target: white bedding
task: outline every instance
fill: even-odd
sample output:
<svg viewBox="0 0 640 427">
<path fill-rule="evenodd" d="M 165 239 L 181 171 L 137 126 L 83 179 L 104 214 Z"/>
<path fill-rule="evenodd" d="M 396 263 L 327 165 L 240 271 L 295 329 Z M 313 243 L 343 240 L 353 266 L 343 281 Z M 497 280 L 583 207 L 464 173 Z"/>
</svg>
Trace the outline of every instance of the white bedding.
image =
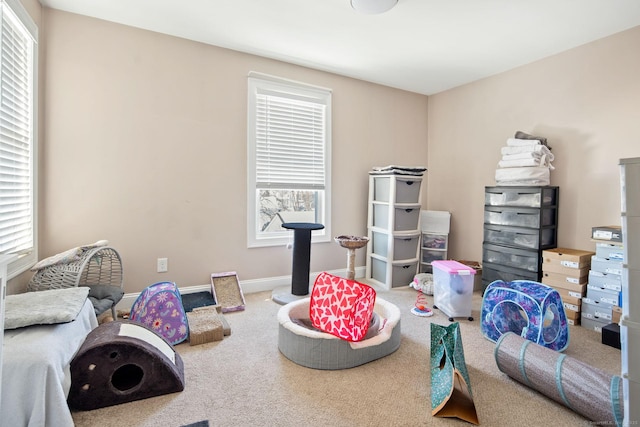
<svg viewBox="0 0 640 427">
<path fill-rule="evenodd" d="M 71 384 L 70 371 L 70 363 L 90 331 L 98 325 L 92 303 L 87 299 L 80 313 L 74 321 L 61 324 L 32 326 L 13 330 L 5 330 L 4 335 L 2 377 L 0 411 L 1 415 L 0 427 L 29 426 L 73 427 L 74 423 L 66 401 Z"/>
</svg>

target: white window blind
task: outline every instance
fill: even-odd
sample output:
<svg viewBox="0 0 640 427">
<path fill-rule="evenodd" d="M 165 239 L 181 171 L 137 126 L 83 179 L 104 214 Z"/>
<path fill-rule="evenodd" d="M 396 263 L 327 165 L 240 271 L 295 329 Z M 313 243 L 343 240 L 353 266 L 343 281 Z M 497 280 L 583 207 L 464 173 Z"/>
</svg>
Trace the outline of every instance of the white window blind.
<svg viewBox="0 0 640 427">
<path fill-rule="evenodd" d="M 256 96 L 256 184 L 258 188 L 325 189 L 325 170 L 324 166 L 325 150 L 325 137 L 324 132 L 326 107 L 322 104 L 260 93 Z"/>
<path fill-rule="evenodd" d="M 22 255 L 35 252 L 34 191 L 34 142 L 35 116 L 34 112 L 35 94 L 35 39 L 37 32 L 34 25 L 22 7 L 14 2 L 3 0 L 0 4 L 1 23 L 0 40 L 0 253 Z M 23 22 L 27 20 L 28 28 Z"/>
<path fill-rule="evenodd" d="M 247 203 L 248 209 L 248 243 L 249 247 L 275 245 L 287 242 L 290 232 L 280 226 L 286 222 L 307 222 L 322 223 L 326 228 L 313 233 L 312 241 L 328 241 L 330 233 L 330 178 L 331 90 L 252 72 L 248 80 L 248 183 Z"/>
</svg>

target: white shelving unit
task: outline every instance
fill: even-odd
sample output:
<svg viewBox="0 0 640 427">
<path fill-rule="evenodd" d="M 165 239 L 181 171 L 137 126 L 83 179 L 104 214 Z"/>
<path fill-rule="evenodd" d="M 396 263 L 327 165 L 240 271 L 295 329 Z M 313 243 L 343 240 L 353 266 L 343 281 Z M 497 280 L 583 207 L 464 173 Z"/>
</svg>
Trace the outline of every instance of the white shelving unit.
<svg viewBox="0 0 640 427">
<path fill-rule="evenodd" d="M 640 287 L 640 158 L 620 159 L 621 195 L 621 218 L 623 239 L 622 304 L 622 315 L 620 323 L 621 341 L 622 372 L 624 396 L 624 417 L 623 426 L 629 426 L 640 421 L 640 372 L 637 361 L 640 357 Z"/>
<path fill-rule="evenodd" d="M 366 277 L 376 284 L 388 290 L 394 287 L 407 286 L 413 279 L 418 269 L 418 256 L 420 236 L 419 226 L 421 206 L 421 176 L 397 175 L 370 175 L 369 184 L 368 235 L 370 242 L 367 246 L 366 271 Z"/>
<path fill-rule="evenodd" d="M 421 218 L 420 222 L 421 230 L 420 272 L 425 273 L 432 273 L 432 269 L 431 262 L 438 260 L 448 260 L 448 237 L 450 229 L 450 222 L 451 214 L 447 211 L 437 211 L 423 210 L 421 213 Z"/>
</svg>

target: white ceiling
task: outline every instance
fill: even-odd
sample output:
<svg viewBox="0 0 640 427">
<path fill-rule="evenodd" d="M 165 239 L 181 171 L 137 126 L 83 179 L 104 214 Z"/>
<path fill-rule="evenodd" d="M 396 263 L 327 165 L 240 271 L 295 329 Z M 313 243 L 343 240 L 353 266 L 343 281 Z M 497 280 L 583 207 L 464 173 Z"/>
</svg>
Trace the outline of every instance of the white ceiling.
<svg viewBox="0 0 640 427">
<path fill-rule="evenodd" d="M 275 59 L 419 93 L 429 95 L 517 67 L 612 34 L 640 25 L 640 0 L 399 0 L 395 8 L 384 14 L 368 15 L 360 14 L 351 9 L 349 0 L 40 0 L 42 4 L 49 7 Z"/>
</svg>

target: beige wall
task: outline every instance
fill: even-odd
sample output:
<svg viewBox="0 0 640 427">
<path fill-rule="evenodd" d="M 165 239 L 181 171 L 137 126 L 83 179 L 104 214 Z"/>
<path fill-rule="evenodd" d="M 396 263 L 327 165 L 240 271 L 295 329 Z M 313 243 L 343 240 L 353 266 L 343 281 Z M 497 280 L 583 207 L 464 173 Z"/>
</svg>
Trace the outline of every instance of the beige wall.
<svg viewBox="0 0 640 427">
<path fill-rule="evenodd" d="M 501 157 L 500 149 L 517 130 L 547 137 L 555 158 L 555 170 L 551 172 L 551 184 L 560 186 L 560 203 L 558 237 L 559 246 L 589 250 L 595 250 L 590 238 L 591 226 L 620 223 L 619 158 L 640 157 L 640 79 L 640 54 L 640 26 L 630 30 L 489 78 L 429 97 L 429 151 L 429 183 L 427 203 L 429 209 L 452 211 L 451 256 L 460 258 L 480 260 L 482 256 L 482 235 L 484 186 L 495 185 L 494 175 L 496 166 Z"/>
<path fill-rule="evenodd" d="M 590 227 L 619 222 L 618 159 L 640 156 L 637 101 L 640 97 L 640 59 L 636 47 L 640 41 L 640 27 L 498 75 L 429 97 L 417 95 L 309 69 L 54 10 L 41 10 L 36 0 L 22 0 L 40 27 L 41 73 L 40 258 L 80 244 L 106 237 L 125 259 L 126 292 L 135 292 L 158 280 L 174 280 L 181 286 L 205 284 L 211 272 L 236 270 L 242 281 L 290 275 L 290 252 L 283 248 L 247 249 L 245 225 L 246 157 L 246 75 L 252 70 L 333 88 L 333 234 L 366 234 L 367 172 L 371 166 L 395 163 L 428 166 L 428 191 L 424 191 L 425 209 L 452 211 L 451 258 L 482 259 L 483 186 L 494 185 L 494 173 L 504 141 L 517 130 L 548 136 L 556 158 L 551 184 L 560 186 L 559 245 L 592 250 Z M 333 242 L 313 245 L 311 271 L 345 268 L 346 253 Z M 156 257 L 169 257 L 169 274 L 154 273 Z M 12 282 L 23 284 L 31 275 L 27 273 Z M 364 265 L 364 251 L 359 251 L 357 265 Z"/>
<path fill-rule="evenodd" d="M 182 287 L 206 284 L 212 272 L 237 271 L 241 281 L 291 275 L 291 252 L 283 247 L 246 249 L 246 135 L 247 73 L 257 71 L 333 89 L 332 206 L 332 234 L 366 234 L 368 171 L 372 166 L 390 164 L 425 165 L 427 160 L 427 97 L 271 60 L 55 10 L 43 10 L 46 30 L 45 137 L 41 152 L 40 240 L 42 257 L 98 239 L 108 239 L 124 258 L 125 292 L 136 292 L 159 280 L 172 280 Z M 346 251 L 333 242 L 312 245 L 311 272 L 346 268 Z M 169 258 L 169 273 L 155 273 L 157 257 Z M 357 265 L 364 265 L 364 251 L 359 251 Z"/>
</svg>

